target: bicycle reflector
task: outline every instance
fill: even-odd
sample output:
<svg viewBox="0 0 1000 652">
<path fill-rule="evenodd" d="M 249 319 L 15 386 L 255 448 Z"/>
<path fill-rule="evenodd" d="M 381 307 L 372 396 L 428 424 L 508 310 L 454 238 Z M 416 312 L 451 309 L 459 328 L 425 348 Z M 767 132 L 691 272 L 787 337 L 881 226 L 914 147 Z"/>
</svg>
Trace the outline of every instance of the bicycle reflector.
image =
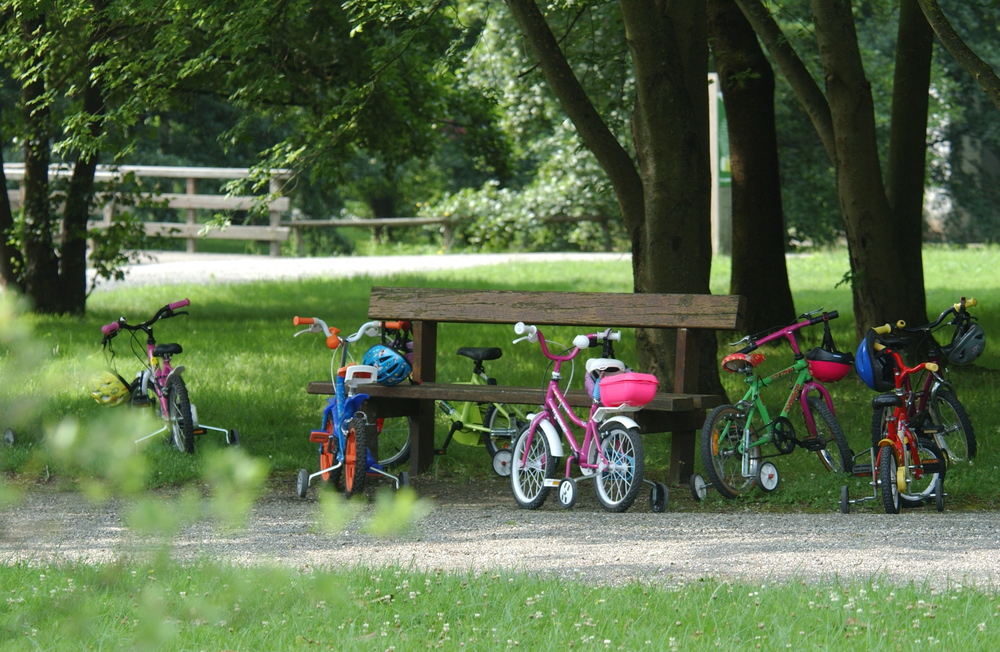
<svg viewBox="0 0 1000 652">
<path fill-rule="evenodd" d="M 960 365 L 971 363 L 981 355 L 985 348 L 985 334 L 981 326 L 975 323 L 969 323 L 956 329 L 951 342 L 942 349 L 950 362 Z"/>
<path fill-rule="evenodd" d="M 363 364 L 378 367 L 378 375 L 377 382 L 382 385 L 389 386 L 398 384 L 410 375 L 412 368 L 403 355 L 382 344 L 377 344 L 369 349 L 363 357 Z"/>
<path fill-rule="evenodd" d="M 893 379 L 895 363 L 891 356 L 875 351 L 874 346 L 877 334 L 870 328 L 864 339 L 860 343 L 855 356 L 855 368 L 864 383 L 870 388 L 876 391 L 885 392 L 893 390 L 895 386 Z"/>
<path fill-rule="evenodd" d="M 89 384 L 90 394 L 100 405 L 110 407 L 121 405 L 131 397 L 131 389 L 129 383 L 117 373 L 110 371 L 105 371 L 92 377 Z"/>
<path fill-rule="evenodd" d="M 765 356 L 760 353 L 753 353 L 749 354 L 739 352 L 728 355 L 724 358 L 721 363 L 724 370 L 734 373 L 743 373 L 747 374 L 751 373 L 753 369 L 765 360 Z"/>
</svg>

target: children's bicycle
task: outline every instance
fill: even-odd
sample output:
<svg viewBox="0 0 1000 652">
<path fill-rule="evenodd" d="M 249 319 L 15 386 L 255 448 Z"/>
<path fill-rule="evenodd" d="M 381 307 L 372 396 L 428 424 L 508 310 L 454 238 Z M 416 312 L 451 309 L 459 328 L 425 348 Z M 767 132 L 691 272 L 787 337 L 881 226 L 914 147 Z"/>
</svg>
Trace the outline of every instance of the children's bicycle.
<svg viewBox="0 0 1000 652">
<path fill-rule="evenodd" d="M 759 485 L 766 492 L 775 491 L 779 480 L 776 466 L 765 458 L 789 454 L 800 447 L 815 453 L 827 469 L 839 472 L 850 472 L 854 455 L 836 418 L 830 393 L 822 383 L 839 381 L 849 373 L 853 362 L 853 355 L 836 350 L 829 328 L 829 321 L 839 316 L 838 311 L 824 312 L 818 310 L 800 315 L 792 324 L 765 335 L 749 335 L 730 346 L 746 345 L 739 351 L 724 357 L 721 367 L 728 372 L 744 374 L 749 388 L 738 404 L 717 406 L 708 416 L 701 433 L 701 453 L 709 481 L 725 498 L 735 498 Z M 755 376 L 755 368 L 765 360 L 764 354 L 754 352 L 759 346 L 782 338 L 786 340 L 794 355 L 794 364 L 766 377 Z M 790 392 L 777 416 L 773 418 L 762 400 L 762 391 L 779 379 L 792 375 L 793 380 Z M 823 322 L 825 328 L 823 344 L 805 354 L 801 352 L 796 334 L 800 329 Z M 805 436 L 799 439 L 789 416 L 796 404 L 801 409 L 806 431 Z M 691 492 L 698 501 L 705 497 L 708 485 L 699 474 L 691 477 Z M 776 454 L 764 455 L 765 447 L 772 445 Z"/>
<path fill-rule="evenodd" d="M 377 427 L 372 429 L 362 408 L 369 395 L 357 392 L 360 386 L 377 382 L 383 371 L 377 365 L 361 364 L 348 364 L 348 345 L 359 340 L 364 334 L 374 338 L 380 331 L 380 322 L 374 321 L 363 324 L 356 333 L 343 338 L 339 337 L 339 329 L 328 327 L 323 320 L 316 318 L 293 318 L 294 326 L 307 325 L 307 329 L 294 333 L 295 337 L 304 333 L 323 333 L 326 337 L 326 345 L 333 353 L 331 357 L 331 375 L 335 393 L 328 401 L 322 413 L 321 429 L 311 431 L 309 441 L 318 445 L 319 471 L 310 474 L 307 469 L 300 469 L 297 478 L 296 489 L 299 496 L 305 498 L 311 482 L 317 477 L 339 489 L 348 497 L 363 491 L 366 475 L 383 476 L 393 481 L 397 489 L 409 482 L 405 471 L 396 476 L 390 474 L 374 460 L 368 445 L 369 436 L 377 436 Z M 341 350 L 340 368 L 335 367 L 337 348 Z"/>
<path fill-rule="evenodd" d="M 162 307 L 151 319 L 133 326 L 123 317 L 101 328 L 103 335 L 102 343 L 110 370 L 91 380 L 91 396 L 101 405 L 112 406 L 128 403 L 134 407 L 157 406 L 166 425 L 152 433 L 136 440 L 136 444 L 162 433 L 167 433 L 178 450 L 188 453 L 194 453 L 194 438 L 210 431 L 222 433 L 228 445 L 239 444 L 239 433 L 234 429 L 227 430 L 198 423 L 197 410 L 190 400 L 183 376 L 184 366 L 172 367 L 171 362 L 173 356 L 182 353 L 182 345 L 175 343 L 157 344 L 153 332 L 153 325 L 160 320 L 188 314 L 177 310 L 190 305 L 188 298 Z M 144 365 L 130 384 L 115 369 L 113 340 L 123 330 L 131 332 L 131 348 L 133 353 Z M 146 355 L 140 354 L 139 330 L 146 334 Z"/>
<path fill-rule="evenodd" d="M 919 351 L 926 347 L 928 360 L 939 367 L 934 371 L 928 370 L 912 385 L 920 389 L 913 391 L 909 374 L 903 377 L 908 422 L 917 430 L 918 436 L 932 439 L 944 454 L 947 463 L 968 462 L 976 457 L 977 443 L 972 423 L 951 382 L 947 379 L 945 365 L 949 363 L 959 365 L 969 364 L 979 357 L 985 348 L 985 332 L 966 309 L 977 306 L 976 298 L 963 298 L 941 313 L 933 322 L 917 327 L 908 327 L 901 320 L 892 328 L 893 348 L 913 348 Z M 892 391 L 894 387 L 891 366 L 871 369 L 872 384 L 877 384 L 879 391 Z M 874 409 L 872 424 L 872 443 L 876 446 L 884 431 L 885 418 L 893 411 L 888 408 Z M 947 327 L 954 327 L 949 344 L 942 346 L 934 336 L 934 332 Z M 873 363 L 892 362 L 893 358 L 886 356 Z"/>
<path fill-rule="evenodd" d="M 620 333 L 606 332 L 579 336 L 573 339 L 573 348 L 563 355 L 551 354 L 542 332 L 536 327 L 519 322 L 514 327 L 515 333 L 522 336 L 515 343 L 525 340 L 538 343 L 543 354 L 554 363 L 544 402 L 539 413 L 527 415 L 529 422 L 518 436 L 513 446 L 511 476 L 513 495 L 521 508 L 536 509 L 544 503 L 552 487 L 556 487 L 560 505 L 571 508 L 578 498 L 577 483 L 582 480 L 593 480 L 597 498 L 605 509 L 612 512 L 623 512 L 632 505 L 644 480 L 644 453 L 637 423 L 625 414 L 637 411 L 653 399 L 658 384 L 654 375 L 627 372 L 624 363 L 610 356 L 588 360 L 587 373 L 594 380 L 588 419 L 582 419 L 571 409 L 564 393 L 559 386 L 562 363 L 574 360 L 583 350 L 601 343 L 605 345 L 604 353 L 612 353 L 611 342 L 620 340 Z M 650 500 L 652 510 L 657 513 L 665 509 L 668 498 L 666 485 L 646 481 L 652 486 Z M 566 461 L 564 478 L 555 478 L 557 460 L 565 455 Z M 585 429 L 582 443 L 575 439 L 569 423 Z M 578 466 L 582 477 L 572 478 L 571 472 L 574 463 Z M 571 451 L 565 454 L 559 432 L 569 444 Z"/>
<path fill-rule="evenodd" d="M 943 488 L 945 473 L 944 455 L 932 439 L 920 437 L 910 421 L 907 406 L 914 398 L 908 376 L 923 371 L 934 373 L 938 371 L 938 364 L 931 362 L 921 363 L 913 367 L 907 367 L 898 351 L 889 347 L 899 340 L 889 337 L 893 327 L 887 324 L 869 331 L 857 350 L 856 365 L 859 375 L 868 386 L 879 391 L 873 380 L 872 369 L 892 368 L 894 380 L 893 391 L 877 395 L 872 402 L 873 411 L 881 414 L 881 432 L 878 440 L 870 450 L 870 466 L 856 465 L 858 475 L 868 470 L 872 477 L 873 495 L 851 501 L 846 484 L 841 490 L 841 511 L 848 514 L 851 504 L 875 499 L 880 491 L 885 513 L 898 514 L 901 507 L 915 507 L 933 499 L 938 511 L 943 511 L 945 494 Z"/>
<path fill-rule="evenodd" d="M 437 400 L 436 405 L 451 421 L 449 432 L 441 448 L 435 450 L 435 455 L 444 455 L 452 441 L 471 446 L 484 446 L 492 461 L 493 470 L 500 476 L 510 476 L 510 447 L 514 438 L 527 421 L 525 414 L 519 407 L 500 403 L 463 402 L 456 405 L 444 400 Z M 379 442 L 379 463 L 387 467 L 401 464 L 409 458 L 410 444 L 408 427 L 393 427 L 389 433 L 383 430 Z M 484 362 L 502 358 L 502 349 L 495 347 L 460 347 L 456 354 L 469 358 L 473 364 L 472 375 L 467 384 L 481 386 L 496 385 L 496 380 L 488 376 L 484 367 Z M 405 356 L 411 354 L 410 322 L 402 321 L 383 323 L 383 344 Z"/>
</svg>

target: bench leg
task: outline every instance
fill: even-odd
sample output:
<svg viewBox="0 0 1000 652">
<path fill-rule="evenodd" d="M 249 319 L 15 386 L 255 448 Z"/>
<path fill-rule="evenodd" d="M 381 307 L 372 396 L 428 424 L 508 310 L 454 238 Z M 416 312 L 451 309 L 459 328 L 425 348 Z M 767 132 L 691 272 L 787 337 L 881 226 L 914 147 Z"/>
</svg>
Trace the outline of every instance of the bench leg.
<svg viewBox="0 0 1000 652">
<path fill-rule="evenodd" d="M 668 477 L 668 484 L 675 485 L 687 482 L 694 471 L 694 458 L 696 435 L 695 430 L 682 430 L 672 432 L 669 476 Z"/>
<path fill-rule="evenodd" d="M 410 463 L 410 475 L 417 475 L 429 470 L 435 456 L 434 449 L 434 432 L 435 406 L 434 401 L 421 401 L 417 415 L 410 419 L 411 440 Z"/>
</svg>

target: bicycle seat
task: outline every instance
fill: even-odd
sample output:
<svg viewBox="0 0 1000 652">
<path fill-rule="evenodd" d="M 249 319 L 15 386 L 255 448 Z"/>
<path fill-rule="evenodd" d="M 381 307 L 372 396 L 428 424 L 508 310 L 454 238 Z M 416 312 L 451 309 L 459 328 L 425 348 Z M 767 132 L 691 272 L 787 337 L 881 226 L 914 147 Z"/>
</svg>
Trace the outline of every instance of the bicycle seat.
<svg viewBox="0 0 1000 652">
<path fill-rule="evenodd" d="M 182 353 L 182 346 L 177 343 L 164 344 L 156 345 L 153 350 L 153 355 L 156 357 L 161 357 L 165 355 L 173 355 Z"/>
<path fill-rule="evenodd" d="M 463 356 L 467 357 L 476 362 L 480 362 L 498 359 L 502 357 L 502 349 L 495 347 L 462 347 L 457 350 L 457 354 Z"/>
<path fill-rule="evenodd" d="M 893 393 L 887 393 L 885 394 L 880 394 L 872 399 L 872 407 L 875 411 L 880 408 L 898 406 L 903 407 L 903 397 L 897 395 Z"/>
</svg>

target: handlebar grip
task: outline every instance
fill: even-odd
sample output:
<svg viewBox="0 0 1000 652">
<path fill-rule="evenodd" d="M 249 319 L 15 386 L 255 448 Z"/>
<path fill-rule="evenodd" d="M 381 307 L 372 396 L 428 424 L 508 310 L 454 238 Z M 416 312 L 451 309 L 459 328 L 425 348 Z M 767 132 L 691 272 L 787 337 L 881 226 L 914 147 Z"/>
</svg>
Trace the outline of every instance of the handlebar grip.
<svg viewBox="0 0 1000 652">
<path fill-rule="evenodd" d="M 838 318 L 840 313 L 836 310 L 832 310 L 834 311 L 826 312 L 818 316 L 813 318 L 808 321 L 809 325 L 815 325 L 827 321 Z"/>
<path fill-rule="evenodd" d="M 107 336 L 111 335 L 117 332 L 120 328 L 120 324 L 116 321 L 101 327 L 101 330 L 104 335 Z"/>
<path fill-rule="evenodd" d="M 977 299 L 971 297 L 964 300 L 964 304 L 966 308 L 973 307 L 977 306 Z M 961 310 L 963 301 L 958 303 L 954 304 L 954 309 L 956 312 Z"/>
<path fill-rule="evenodd" d="M 875 327 L 873 329 L 877 334 L 884 335 L 891 333 L 892 328 L 890 324 L 886 324 L 881 326 Z"/>
<path fill-rule="evenodd" d="M 381 323 L 383 327 L 388 330 L 402 330 L 407 331 L 411 330 L 411 323 L 407 321 L 386 321 Z"/>
<path fill-rule="evenodd" d="M 297 326 L 302 325 L 311 325 L 315 322 L 315 318 L 306 318 L 295 316 L 293 319 L 293 325 Z"/>
<path fill-rule="evenodd" d="M 939 369 L 939 365 L 935 363 L 931 362 L 927 362 L 929 363 L 925 363 L 924 368 L 929 371 L 932 372 L 937 372 Z"/>
<path fill-rule="evenodd" d="M 896 323 L 896 328 L 901 330 L 905 328 L 906 324 L 905 320 L 898 320 Z"/>
<path fill-rule="evenodd" d="M 186 298 L 182 300 L 167 305 L 172 310 L 176 310 L 180 308 L 185 307 L 190 305 L 190 300 Z"/>
</svg>

